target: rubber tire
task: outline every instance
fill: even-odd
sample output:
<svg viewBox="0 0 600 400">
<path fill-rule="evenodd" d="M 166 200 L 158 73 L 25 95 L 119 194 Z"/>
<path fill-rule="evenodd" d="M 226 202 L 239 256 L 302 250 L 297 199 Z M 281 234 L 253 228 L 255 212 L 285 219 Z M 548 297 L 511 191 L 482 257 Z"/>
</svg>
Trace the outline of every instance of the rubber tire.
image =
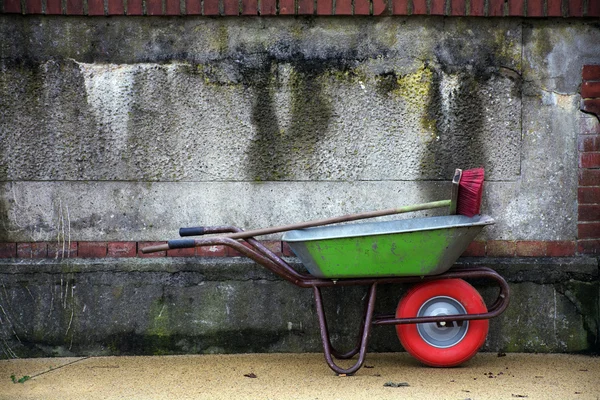
<svg viewBox="0 0 600 400">
<path fill-rule="evenodd" d="M 424 341 L 417 329 L 417 324 L 406 324 L 396 325 L 397 334 L 400 341 L 407 352 L 426 365 L 434 367 L 451 367 L 459 365 L 471 359 L 478 351 L 486 340 L 489 324 L 489 320 L 471 320 L 464 338 L 456 344 L 448 348 L 437 348 Z M 452 298 L 462 304 L 468 314 L 477 314 L 487 312 L 487 308 L 482 298 L 476 289 L 462 279 L 447 279 L 432 281 L 417 285 L 410 289 L 399 303 L 396 313 L 397 318 L 415 317 L 423 304 L 433 297 L 446 296 Z"/>
</svg>

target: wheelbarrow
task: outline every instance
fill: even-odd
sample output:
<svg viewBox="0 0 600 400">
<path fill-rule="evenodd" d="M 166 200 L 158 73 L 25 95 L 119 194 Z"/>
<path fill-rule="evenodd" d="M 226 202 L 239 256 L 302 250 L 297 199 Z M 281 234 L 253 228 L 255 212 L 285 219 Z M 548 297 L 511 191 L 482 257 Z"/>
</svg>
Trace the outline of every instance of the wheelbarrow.
<svg viewBox="0 0 600 400">
<path fill-rule="evenodd" d="M 217 236 L 169 241 L 169 248 L 224 245 L 228 246 L 298 287 L 313 289 L 326 363 L 337 374 L 353 374 L 361 368 L 365 360 L 370 333 L 373 326 L 394 324 L 401 344 L 410 354 L 426 365 L 437 367 L 449 367 L 461 364 L 473 357 L 484 343 L 488 330 L 488 320 L 501 314 L 509 304 L 509 286 L 498 273 L 487 267 L 451 267 L 479 232 L 486 226 L 495 223 L 491 217 L 479 215 L 472 217 L 451 215 L 446 216 L 316 227 L 286 232 L 282 238 L 300 259 L 310 274 L 300 273 L 254 238 L 249 236 L 243 240 Z M 356 346 L 348 352 L 340 352 L 332 346 L 325 315 L 321 288 L 341 286 L 368 286 L 366 305 Z M 378 284 L 414 284 L 399 302 L 395 314 L 374 315 L 374 310 Z M 496 300 L 488 307 L 476 289 L 463 279 L 486 279 L 500 287 Z M 242 229 L 231 226 L 208 226 L 180 229 L 180 235 L 242 233 Z M 357 355 L 356 363 L 348 368 L 341 368 L 334 360 L 351 359 Z"/>
<path fill-rule="evenodd" d="M 228 246 L 298 287 L 313 289 L 326 363 L 337 374 L 354 374 L 364 363 L 372 326 L 395 325 L 400 342 L 409 353 L 426 365 L 437 367 L 449 367 L 458 365 L 472 358 L 484 343 L 488 332 L 488 320 L 501 314 L 509 304 L 509 287 L 505 280 L 492 269 L 484 267 L 451 267 L 480 231 L 486 226 L 495 223 L 491 217 L 478 214 L 483 180 L 483 169 L 466 171 L 456 170 L 453 182 L 451 199 L 393 209 L 357 214 L 281 227 L 274 227 L 245 232 L 235 226 L 217 226 L 180 228 L 180 236 L 194 236 L 212 234 L 223 235 L 191 239 L 170 240 L 166 245 L 151 246 L 141 250 L 145 253 L 170 249 L 221 245 Z M 325 315 L 321 288 L 342 286 L 368 286 L 368 295 L 356 346 L 348 352 L 340 352 L 332 346 Z M 300 273 L 254 238 L 254 236 L 285 231 L 283 239 L 306 267 L 308 274 Z M 374 310 L 378 284 L 414 284 L 400 301 L 394 314 L 375 314 Z M 322 225 L 427 209 L 448 206 L 450 214 L 455 214 L 461 207 L 467 211 L 457 215 L 338 225 Z M 465 279 L 489 280 L 500 288 L 494 302 L 488 307 L 478 292 Z M 350 359 L 357 355 L 356 363 L 348 368 L 341 368 L 334 360 Z"/>
</svg>

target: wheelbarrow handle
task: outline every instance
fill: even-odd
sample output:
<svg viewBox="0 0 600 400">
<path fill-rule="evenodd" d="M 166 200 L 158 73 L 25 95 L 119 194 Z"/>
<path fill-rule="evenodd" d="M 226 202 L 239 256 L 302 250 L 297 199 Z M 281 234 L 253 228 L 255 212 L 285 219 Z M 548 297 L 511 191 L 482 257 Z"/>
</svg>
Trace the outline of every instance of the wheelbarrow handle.
<svg viewBox="0 0 600 400">
<path fill-rule="evenodd" d="M 172 249 L 191 248 L 195 247 L 195 239 L 176 239 L 174 240 L 169 240 L 166 244 L 162 244 L 153 246 L 149 246 L 142 249 L 141 250 L 143 254 L 164 251 Z"/>
<path fill-rule="evenodd" d="M 192 236 L 200 236 L 205 234 L 205 228 L 203 227 L 183 227 L 179 229 L 179 234 L 181 237 Z"/>
</svg>

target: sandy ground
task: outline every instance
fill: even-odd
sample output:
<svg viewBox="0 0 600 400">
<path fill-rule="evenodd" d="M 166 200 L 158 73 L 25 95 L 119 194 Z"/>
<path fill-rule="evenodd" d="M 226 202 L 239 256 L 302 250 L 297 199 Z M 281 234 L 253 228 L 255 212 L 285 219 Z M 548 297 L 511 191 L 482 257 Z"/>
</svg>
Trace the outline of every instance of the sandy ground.
<svg viewBox="0 0 600 400">
<path fill-rule="evenodd" d="M 391 354 L 369 354 L 365 366 L 354 376 L 338 377 L 326 366 L 322 354 L 272 354 L 130 357 L 66 358 L 0 360 L 0 399 L 236 399 L 437 399 L 600 399 L 600 357 L 573 355 L 509 354 L 500 358 L 497 354 L 480 354 L 460 368 L 438 369 L 424 367 L 404 353 Z M 12 383 L 11 374 L 17 380 L 25 375 L 32 378 L 22 383 Z M 387 383 L 404 383 L 409 386 L 391 387 L 383 386 Z"/>
</svg>

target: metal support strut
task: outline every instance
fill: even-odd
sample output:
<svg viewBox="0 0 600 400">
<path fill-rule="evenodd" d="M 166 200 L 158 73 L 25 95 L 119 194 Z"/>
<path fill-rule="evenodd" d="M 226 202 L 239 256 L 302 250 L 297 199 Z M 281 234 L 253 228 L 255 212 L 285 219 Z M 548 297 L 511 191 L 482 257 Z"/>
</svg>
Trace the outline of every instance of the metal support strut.
<svg viewBox="0 0 600 400">
<path fill-rule="evenodd" d="M 364 363 L 367 350 L 368 341 L 370 336 L 375 305 L 377 283 L 373 283 L 370 287 L 367 300 L 367 304 L 363 321 L 361 325 L 361 331 L 359 334 L 359 340 L 357 346 L 349 352 L 344 354 L 340 353 L 332 346 L 328 329 L 320 287 L 313 286 L 318 317 L 325 358 L 328 365 L 332 370 L 338 374 L 344 374 L 348 375 L 352 374 L 360 369 Z M 349 368 L 345 369 L 340 367 L 334 362 L 333 358 L 342 359 L 349 359 L 358 353 L 359 355 L 355 364 Z"/>
</svg>

